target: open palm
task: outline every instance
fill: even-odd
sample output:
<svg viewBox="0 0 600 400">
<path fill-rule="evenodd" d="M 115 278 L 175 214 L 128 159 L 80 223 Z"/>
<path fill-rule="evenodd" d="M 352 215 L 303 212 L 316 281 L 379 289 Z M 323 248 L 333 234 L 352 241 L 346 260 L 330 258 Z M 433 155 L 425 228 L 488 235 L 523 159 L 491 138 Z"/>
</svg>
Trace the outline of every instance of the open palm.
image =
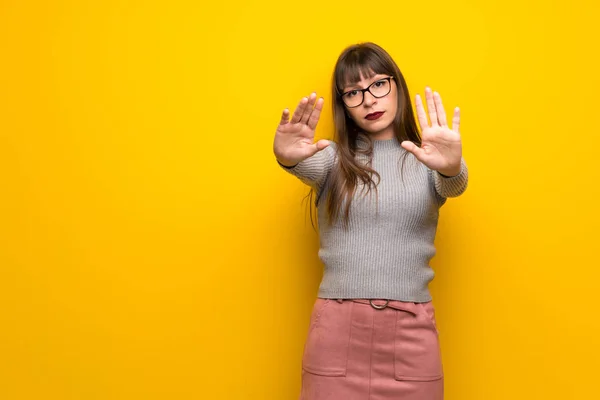
<svg viewBox="0 0 600 400">
<path fill-rule="evenodd" d="M 461 137 L 459 132 L 460 116 L 459 107 L 455 108 L 452 123 L 452 130 L 447 126 L 446 116 L 440 95 L 436 91 L 434 94 L 428 86 L 426 89 L 426 98 L 428 111 L 431 124 L 428 123 L 427 116 L 420 96 L 416 95 L 416 107 L 418 120 L 421 128 L 421 147 L 416 146 L 412 141 L 403 141 L 401 145 L 408 151 L 415 155 L 416 158 L 428 167 L 441 173 L 448 176 L 452 176 L 457 175 L 460 171 L 462 152 L 462 148 Z"/>
<path fill-rule="evenodd" d="M 314 143 L 315 131 L 322 109 L 324 100 L 320 97 L 317 101 L 316 93 L 312 93 L 310 97 L 304 97 L 300 102 L 293 115 L 292 119 L 289 118 L 289 109 L 284 109 L 281 120 L 277 128 L 274 141 L 273 149 L 277 159 L 286 165 L 293 165 L 313 155 L 317 152 L 326 148 L 330 143 L 326 140 L 320 140 Z"/>
</svg>

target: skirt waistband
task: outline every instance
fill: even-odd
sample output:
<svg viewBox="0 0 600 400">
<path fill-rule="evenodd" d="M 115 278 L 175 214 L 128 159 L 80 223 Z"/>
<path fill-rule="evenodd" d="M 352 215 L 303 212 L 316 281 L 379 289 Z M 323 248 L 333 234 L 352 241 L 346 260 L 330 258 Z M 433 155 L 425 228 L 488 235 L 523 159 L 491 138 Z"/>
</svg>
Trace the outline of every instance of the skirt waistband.
<svg viewBox="0 0 600 400">
<path fill-rule="evenodd" d="M 405 302 L 396 300 L 376 299 L 332 299 L 339 303 L 343 303 L 345 301 L 350 301 L 363 304 L 369 305 L 375 309 L 380 310 L 387 308 L 392 308 L 398 310 L 405 311 L 414 314 L 415 316 L 418 315 L 418 308 L 420 307 L 419 303 L 411 302 Z"/>
</svg>

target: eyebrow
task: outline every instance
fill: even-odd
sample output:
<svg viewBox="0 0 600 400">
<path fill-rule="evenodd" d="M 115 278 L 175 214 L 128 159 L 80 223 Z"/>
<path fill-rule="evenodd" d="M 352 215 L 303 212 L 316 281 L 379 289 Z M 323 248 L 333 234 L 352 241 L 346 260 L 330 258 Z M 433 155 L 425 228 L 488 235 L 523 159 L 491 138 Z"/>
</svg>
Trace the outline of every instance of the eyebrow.
<svg viewBox="0 0 600 400">
<path fill-rule="evenodd" d="M 356 88 L 364 89 L 365 88 L 361 88 L 358 84 L 360 82 L 351 82 L 344 86 L 343 89 L 344 92 Z M 367 87 L 373 83 L 378 81 L 379 80 L 383 79 L 383 75 L 385 74 L 377 74 L 372 77 L 373 78 L 375 78 L 373 80 Z"/>
</svg>

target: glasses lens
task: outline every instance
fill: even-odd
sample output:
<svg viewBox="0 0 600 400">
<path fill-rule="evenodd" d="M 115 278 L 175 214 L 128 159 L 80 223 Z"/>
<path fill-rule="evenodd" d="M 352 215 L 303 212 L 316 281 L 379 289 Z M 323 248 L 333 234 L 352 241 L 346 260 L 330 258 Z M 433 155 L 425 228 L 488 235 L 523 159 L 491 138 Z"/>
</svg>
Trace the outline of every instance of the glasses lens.
<svg viewBox="0 0 600 400">
<path fill-rule="evenodd" d="M 391 87 L 389 82 L 387 79 L 383 79 L 376 82 L 371 85 L 370 90 L 373 95 L 377 97 L 381 97 L 387 95 L 390 91 L 390 87 Z"/>
<path fill-rule="evenodd" d="M 363 99 L 363 91 L 354 90 L 346 93 L 342 96 L 342 98 L 347 107 L 355 107 L 361 104 Z"/>
</svg>

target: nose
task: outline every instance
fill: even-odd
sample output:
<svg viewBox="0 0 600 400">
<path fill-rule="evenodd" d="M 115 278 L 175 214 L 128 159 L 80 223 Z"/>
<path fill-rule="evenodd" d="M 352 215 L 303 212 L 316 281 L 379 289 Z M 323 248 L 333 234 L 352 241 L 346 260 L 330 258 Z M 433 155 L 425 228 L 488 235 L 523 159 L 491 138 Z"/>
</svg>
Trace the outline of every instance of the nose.
<svg viewBox="0 0 600 400">
<path fill-rule="evenodd" d="M 366 107 L 371 107 L 377 100 L 377 98 L 373 96 L 370 92 L 371 91 L 367 91 L 362 95 L 364 96 L 363 103 Z"/>
</svg>

